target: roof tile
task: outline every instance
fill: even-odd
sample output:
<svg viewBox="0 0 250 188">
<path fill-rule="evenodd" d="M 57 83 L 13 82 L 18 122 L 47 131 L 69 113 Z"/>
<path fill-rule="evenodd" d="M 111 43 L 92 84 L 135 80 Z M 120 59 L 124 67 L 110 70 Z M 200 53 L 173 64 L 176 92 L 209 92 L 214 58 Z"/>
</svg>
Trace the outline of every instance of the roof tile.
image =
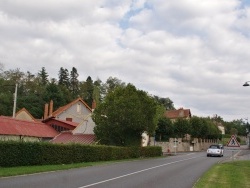
<svg viewBox="0 0 250 188">
<path fill-rule="evenodd" d="M 72 143 L 89 144 L 94 144 L 95 142 L 95 135 L 93 134 L 72 134 L 72 132 L 70 131 L 64 131 L 66 132 L 62 132 L 52 140 L 50 141 L 53 143 L 65 143 L 63 144 Z"/>
</svg>

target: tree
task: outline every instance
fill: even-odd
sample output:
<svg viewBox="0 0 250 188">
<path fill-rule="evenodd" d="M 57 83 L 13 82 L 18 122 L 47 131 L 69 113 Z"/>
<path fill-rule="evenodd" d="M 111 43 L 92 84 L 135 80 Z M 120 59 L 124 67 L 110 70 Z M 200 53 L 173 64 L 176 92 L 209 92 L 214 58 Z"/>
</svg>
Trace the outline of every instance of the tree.
<svg viewBox="0 0 250 188">
<path fill-rule="evenodd" d="M 126 85 L 126 84 L 117 78 L 116 77 L 112 78 L 114 77 L 109 77 L 106 82 L 103 86 L 104 95 L 106 95 L 110 92 L 111 92 L 118 87 L 125 87 Z"/>
<path fill-rule="evenodd" d="M 225 130 L 226 134 L 232 134 L 232 133 L 231 129 L 232 130 L 236 129 L 237 130 L 237 134 L 243 136 L 247 135 L 246 134 L 246 127 L 247 129 L 246 123 L 242 120 L 244 119 L 239 119 L 241 120 L 234 120 L 230 122 L 224 122 L 223 125 L 225 126 Z"/>
<path fill-rule="evenodd" d="M 61 85 L 66 87 L 67 89 L 69 86 L 69 74 L 68 70 L 63 68 L 62 66 L 59 71 L 58 77 L 59 75 L 58 85 Z"/>
<path fill-rule="evenodd" d="M 49 82 L 48 77 L 48 73 L 46 71 L 45 66 L 44 68 L 43 66 L 41 71 L 39 71 L 38 76 L 39 80 L 39 84 L 43 86 L 47 85 Z"/>
<path fill-rule="evenodd" d="M 74 67 L 73 67 L 70 73 L 70 87 L 73 97 L 76 98 L 79 92 L 79 82 L 78 78 L 79 74 L 77 73 L 77 69 Z"/>
<path fill-rule="evenodd" d="M 155 99 L 159 104 L 164 106 L 166 110 L 174 110 L 175 109 L 174 106 L 173 101 L 168 98 L 161 98 L 157 96 L 154 96 Z"/>
<path fill-rule="evenodd" d="M 210 139 L 220 139 L 222 136 L 221 132 L 216 124 L 212 121 L 207 121 L 208 125 L 208 133 L 207 138 Z"/>
<path fill-rule="evenodd" d="M 180 138 L 184 138 L 186 134 L 190 134 L 190 129 L 189 120 L 181 118 L 178 118 L 174 123 L 174 133 L 175 137 Z"/>
<path fill-rule="evenodd" d="M 102 87 L 102 81 L 98 78 L 94 83 L 93 98 L 93 100 L 95 100 L 97 106 L 103 99 L 103 97 L 102 92 L 103 94 Z"/>
<path fill-rule="evenodd" d="M 43 97 L 44 101 L 49 102 L 51 100 L 53 100 L 54 109 L 58 109 L 57 108 L 66 104 L 65 98 L 59 86 L 57 85 L 53 82 L 51 83 L 50 83 L 46 86 L 46 90 L 44 95 Z"/>
<path fill-rule="evenodd" d="M 193 116 L 190 120 L 190 129 L 191 127 L 190 133 L 193 138 L 206 138 L 208 134 L 208 124 L 206 119 L 204 118 L 199 117 L 195 116 Z"/>
<path fill-rule="evenodd" d="M 170 139 L 168 138 L 174 137 L 173 134 L 174 133 L 173 124 L 169 118 L 163 117 L 161 118 L 160 118 L 158 123 L 157 128 L 155 132 L 155 140 L 158 141 L 167 141 Z"/>
<path fill-rule="evenodd" d="M 3 71 L 4 67 L 4 66 L 1 62 L 0 64 L 0 72 Z"/>
<path fill-rule="evenodd" d="M 129 84 L 125 87 L 118 87 L 107 95 L 103 101 L 97 107 L 93 113 L 93 119 L 96 124 L 94 131 L 97 137 L 101 144 L 114 145 L 120 146 L 139 145 L 141 144 L 141 135 L 145 130 L 149 135 L 153 135 L 154 132 L 157 125 L 156 119 L 157 115 L 157 105 L 156 101 L 145 92 L 137 89 L 131 84 Z"/>
<path fill-rule="evenodd" d="M 93 100 L 93 96 L 94 86 L 92 78 L 89 75 L 86 80 L 86 82 L 81 83 L 80 86 L 80 92 L 82 97 L 87 104 L 91 107 L 92 105 Z"/>
</svg>

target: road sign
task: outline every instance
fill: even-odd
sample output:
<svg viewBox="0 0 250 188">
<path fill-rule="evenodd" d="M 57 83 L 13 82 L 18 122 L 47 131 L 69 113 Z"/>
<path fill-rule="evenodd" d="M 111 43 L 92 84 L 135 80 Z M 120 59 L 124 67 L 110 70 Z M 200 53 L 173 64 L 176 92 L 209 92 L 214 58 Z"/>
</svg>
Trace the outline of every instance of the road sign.
<svg viewBox="0 0 250 188">
<path fill-rule="evenodd" d="M 235 136 L 236 135 L 232 135 L 228 143 L 227 144 L 228 147 L 240 147 L 240 144 L 237 140 Z"/>
</svg>

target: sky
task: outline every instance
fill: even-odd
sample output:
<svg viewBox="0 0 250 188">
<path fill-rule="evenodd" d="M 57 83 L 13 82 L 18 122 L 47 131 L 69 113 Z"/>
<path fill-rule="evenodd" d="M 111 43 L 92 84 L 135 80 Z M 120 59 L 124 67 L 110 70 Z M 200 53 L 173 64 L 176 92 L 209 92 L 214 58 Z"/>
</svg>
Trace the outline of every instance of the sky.
<svg viewBox="0 0 250 188">
<path fill-rule="evenodd" d="M 58 72 L 61 67 L 71 70 L 74 66 L 79 74 L 79 81 L 85 81 L 89 75 L 94 80 L 100 78 L 104 83 L 110 77 L 115 77 L 126 83 L 131 83 L 139 89 L 163 98 L 170 98 L 174 103 L 176 109 L 181 108 L 190 109 L 193 116 L 205 117 L 219 115 L 226 121 L 231 121 L 237 119 L 250 119 L 250 87 L 242 87 L 246 81 L 250 81 L 250 17 L 250 0 L 135 0 L 51 0 L 35 1 L 31 0 L 0 0 L 0 62 L 3 66 L 3 70 L 18 69 L 24 72 L 38 73 L 44 67 L 51 78 L 58 78 Z"/>
</svg>

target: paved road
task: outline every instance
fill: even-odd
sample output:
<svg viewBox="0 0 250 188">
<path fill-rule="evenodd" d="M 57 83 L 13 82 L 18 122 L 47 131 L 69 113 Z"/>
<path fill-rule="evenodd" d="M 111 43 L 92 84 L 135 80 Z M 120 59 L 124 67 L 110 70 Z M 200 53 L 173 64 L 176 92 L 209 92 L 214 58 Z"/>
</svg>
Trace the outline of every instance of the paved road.
<svg viewBox="0 0 250 188">
<path fill-rule="evenodd" d="M 95 188 L 153 188 L 169 187 L 172 188 L 191 188 L 201 175 L 206 171 L 214 164 L 223 161 L 223 160 L 231 157 L 231 151 L 225 151 L 224 157 L 206 157 L 206 153 L 204 152 L 182 153 L 175 156 L 153 159 L 138 160 L 127 162 L 122 162 L 106 165 L 97 166 L 78 169 L 73 169 L 64 171 L 44 173 L 24 176 L 20 176 L 0 179 L 0 188 L 53 188 L 57 187 L 62 188 L 88 188 L 86 187 Z"/>
</svg>

